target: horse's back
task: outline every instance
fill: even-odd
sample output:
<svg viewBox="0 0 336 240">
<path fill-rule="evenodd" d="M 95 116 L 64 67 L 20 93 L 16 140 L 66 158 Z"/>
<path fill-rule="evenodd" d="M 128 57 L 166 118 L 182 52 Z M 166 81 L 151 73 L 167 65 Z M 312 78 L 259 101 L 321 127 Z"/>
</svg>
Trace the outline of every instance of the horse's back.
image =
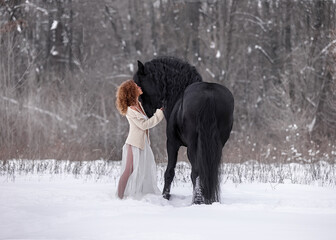
<svg viewBox="0 0 336 240">
<path fill-rule="evenodd" d="M 234 99 L 232 94 L 229 89 L 222 85 L 215 83 L 202 82 L 198 82 L 190 85 L 186 89 L 184 93 L 183 100 L 183 108 L 188 111 L 191 111 L 197 113 L 200 107 L 207 102 L 212 101 L 213 106 L 215 107 L 214 112 L 215 110 L 218 114 L 231 115 L 233 114 L 234 103 Z"/>
</svg>

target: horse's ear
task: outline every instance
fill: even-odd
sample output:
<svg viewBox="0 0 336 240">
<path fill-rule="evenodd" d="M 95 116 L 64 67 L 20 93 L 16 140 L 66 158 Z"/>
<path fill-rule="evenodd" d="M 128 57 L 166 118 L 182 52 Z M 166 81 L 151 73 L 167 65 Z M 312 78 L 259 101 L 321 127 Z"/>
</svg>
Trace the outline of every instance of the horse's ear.
<svg viewBox="0 0 336 240">
<path fill-rule="evenodd" d="M 144 75 L 145 75 L 145 68 L 143 64 L 144 63 L 141 63 L 138 59 L 137 63 L 138 61 L 138 73 Z"/>
</svg>

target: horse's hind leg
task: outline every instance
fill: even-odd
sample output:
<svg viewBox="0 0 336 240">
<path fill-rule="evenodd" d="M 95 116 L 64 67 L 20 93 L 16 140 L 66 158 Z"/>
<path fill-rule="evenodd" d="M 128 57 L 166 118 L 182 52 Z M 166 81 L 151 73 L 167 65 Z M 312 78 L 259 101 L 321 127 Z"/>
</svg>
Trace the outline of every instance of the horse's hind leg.
<svg viewBox="0 0 336 240">
<path fill-rule="evenodd" d="M 175 173 L 175 166 L 176 166 L 178 150 L 179 150 L 180 146 L 176 141 L 169 141 L 169 138 L 167 141 L 168 162 L 167 168 L 164 175 L 165 179 L 165 182 L 162 195 L 163 195 L 164 198 L 169 200 L 170 196 L 171 183 L 172 183 Z"/>
<path fill-rule="evenodd" d="M 191 178 L 193 186 L 194 188 L 196 184 L 196 179 L 198 175 L 198 171 L 196 169 L 196 164 L 195 166 L 196 160 L 196 147 L 195 142 L 194 144 L 190 144 L 187 149 L 187 154 L 189 161 L 191 164 Z"/>
<path fill-rule="evenodd" d="M 202 191 L 199 174 L 198 174 L 194 168 L 192 168 L 191 177 L 193 185 L 193 192 L 192 203 L 195 204 L 203 204 L 204 202 L 204 198 L 202 192 Z"/>
<path fill-rule="evenodd" d="M 200 204 L 204 203 L 204 198 L 202 194 L 202 189 L 201 187 L 199 175 L 196 164 L 196 149 L 195 144 L 194 146 L 190 146 L 187 150 L 188 158 L 192 166 L 191 173 L 191 178 L 193 186 L 193 198 L 192 202 L 195 204 Z"/>
</svg>

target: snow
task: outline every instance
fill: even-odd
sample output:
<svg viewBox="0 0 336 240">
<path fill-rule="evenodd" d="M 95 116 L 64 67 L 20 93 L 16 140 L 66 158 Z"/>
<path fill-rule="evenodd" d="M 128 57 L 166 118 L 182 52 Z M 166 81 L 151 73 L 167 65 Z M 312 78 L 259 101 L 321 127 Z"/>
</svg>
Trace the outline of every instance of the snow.
<svg viewBox="0 0 336 240">
<path fill-rule="evenodd" d="M 316 117 L 314 117 L 311 123 L 307 125 L 307 127 L 310 134 L 312 132 L 315 125 L 316 119 Z"/>
<path fill-rule="evenodd" d="M 255 45 L 255 49 L 260 50 L 267 58 L 273 65 L 274 61 L 271 57 L 261 46 L 257 45 Z"/>
<path fill-rule="evenodd" d="M 130 71 L 133 72 L 134 70 L 134 66 L 131 62 L 130 64 L 128 64 Z"/>
<path fill-rule="evenodd" d="M 206 239 L 306 239 L 334 239 L 336 232 L 335 226 L 336 214 L 336 190 L 334 186 L 325 186 L 293 184 L 286 180 L 284 184 L 256 182 L 237 184 L 227 180 L 221 182 L 221 202 L 210 205 L 191 205 L 192 195 L 192 187 L 184 163 L 177 170 L 177 180 L 173 183 L 171 200 L 168 201 L 157 195 L 145 195 L 142 200 L 125 199 L 121 201 L 115 197 L 120 163 L 109 170 L 109 174 L 98 176 L 98 170 L 90 175 L 80 174 L 76 175 L 60 171 L 56 174 L 45 172 L 20 173 L 15 175 L 15 182 L 0 170 L 0 239 L 140 239 L 181 239 L 185 240 Z M 98 162 L 90 167 L 91 171 L 95 167 L 102 169 L 107 167 Z M 163 188 L 163 180 L 159 177 L 159 188 Z M 161 176 L 161 166 L 158 166 L 158 176 Z M 63 169 L 60 164 L 58 170 Z"/>
<path fill-rule="evenodd" d="M 221 54 L 219 50 L 217 50 L 216 57 L 216 58 L 220 58 L 221 56 Z"/>
<path fill-rule="evenodd" d="M 52 46 L 52 50 L 51 48 L 50 53 L 54 56 L 58 55 L 59 54 L 55 47 L 56 46 Z"/>
<path fill-rule="evenodd" d="M 58 21 L 54 20 L 53 22 L 50 30 L 55 30 L 56 29 L 58 25 Z"/>
<path fill-rule="evenodd" d="M 206 68 L 206 72 L 208 72 L 212 78 L 215 78 L 215 75 L 210 69 Z"/>
<path fill-rule="evenodd" d="M 18 23 L 17 27 L 17 31 L 21 33 L 22 31 L 21 27 Z"/>
</svg>

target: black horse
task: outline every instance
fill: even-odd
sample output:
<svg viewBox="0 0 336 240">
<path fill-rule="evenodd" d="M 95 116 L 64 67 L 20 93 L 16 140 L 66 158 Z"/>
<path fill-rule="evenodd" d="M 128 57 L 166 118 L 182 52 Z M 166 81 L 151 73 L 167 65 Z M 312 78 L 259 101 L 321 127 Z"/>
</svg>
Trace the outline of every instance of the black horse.
<svg viewBox="0 0 336 240">
<path fill-rule="evenodd" d="M 167 123 L 167 141 L 168 163 L 165 173 L 165 182 L 163 192 L 163 198 L 170 199 L 170 193 L 171 183 L 174 177 L 178 151 L 181 146 L 187 146 L 187 154 L 192 167 L 191 177 L 194 189 L 193 196 L 193 203 L 199 204 L 203 203 L 210 204 L 219 200 L 219 167 L 222 153 L 222 149 L 229 138 L 233 123 L 234 100 L 230 91 L 224 86 L 214 83 L 209 83 L 203 82 L 201 77 L 196 68 L 181 60 L 171 57 L 160 57 L 152 60 L 143 64 L 138 60 L 138 70 L 134 76 L 134 80 L 142 89 L 143 93 L 140 98 L 147 115 L 151 117 L 157 108 L 164 107 L 164 113 Z"/>
</svg>

